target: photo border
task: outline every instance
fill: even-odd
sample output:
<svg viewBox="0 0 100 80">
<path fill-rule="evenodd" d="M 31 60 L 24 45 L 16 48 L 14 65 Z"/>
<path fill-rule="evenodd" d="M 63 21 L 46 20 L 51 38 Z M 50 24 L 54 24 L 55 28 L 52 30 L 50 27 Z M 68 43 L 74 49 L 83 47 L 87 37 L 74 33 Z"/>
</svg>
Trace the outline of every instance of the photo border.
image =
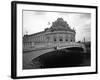
<svg viewBox="0 0 100 80">
<path fill-rule="evenodd" d="M 76 5 L 68 4 L 63 4 L 51 3 L 47 3 L 35 2 L 31 2 L 17 1 L 12 1 L 11 4 L 11 78 L 15 79 L 26 78 L 32 78 L 43 77 L 47 77 L 60 76 L 75 75 L 91 74 L 97 74 L 98 72 L 98 57 L 97 59 L 98 55 L 98 51 L 97 53 L 98 49 L 98 44 L 97 46 L 98 42 L 98 7 L 96 6 L 80 5 Z M 45 5 L 53 6 L 68 7 L 72 7 L 87 8 L 92 8 L 96 9 L 96 50 L 95 48 L 96 52 L 96 71 L 95 72 L 91 72 L 77 73 L 73 73 L 65 74 L 67 73 L 63 74 L 59 74 L 45 75 L 30 76 L 20 76 L 22 77 L 17 76 L 17 66 L 16 68 L 17 64 L 17 4 L 26 4 L 30 5 L 28 4 L 39 5 L 43 5 L 47 6 Z"/>
</svg>

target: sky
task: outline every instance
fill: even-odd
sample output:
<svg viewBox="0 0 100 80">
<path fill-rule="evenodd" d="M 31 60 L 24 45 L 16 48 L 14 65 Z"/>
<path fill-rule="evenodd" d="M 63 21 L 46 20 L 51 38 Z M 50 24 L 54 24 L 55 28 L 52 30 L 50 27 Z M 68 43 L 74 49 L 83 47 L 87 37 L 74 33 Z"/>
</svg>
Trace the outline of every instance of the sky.
<svg viewBox="0 0 100 80">
<path fill-rule="evenodd" d="M 63 18 L 65 22 L 66 21 L 72 29 L 74 28 L 76 32 L 76 41 L 81 41 L 85 38 L 86 41 L 90 41 L 91 39 L 91 14 L 89 13 L 81 13 L 65 12 L 55 12 L 39 11 L 28 11 L 24 10 L 23 13 L 23 35 L 28 34 L 28 35 L 43 31 L 44 31 L 45 28 L 50 28 L 52 24 L 52 21 L 53 23 L 56 19 L 57 21 L 57 18 Z"/>
</svg>

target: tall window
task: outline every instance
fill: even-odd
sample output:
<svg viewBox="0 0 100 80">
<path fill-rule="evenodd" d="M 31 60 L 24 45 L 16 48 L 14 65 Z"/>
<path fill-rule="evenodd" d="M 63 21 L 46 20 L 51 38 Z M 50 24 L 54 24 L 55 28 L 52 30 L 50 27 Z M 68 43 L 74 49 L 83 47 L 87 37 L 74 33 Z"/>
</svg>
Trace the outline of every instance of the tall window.
<svg viewBox="0 0 100 80">
<path fill-rule="evenodd" d="M 71 42 L 73 41 L 72 39 Z"/>
<path fill-rule="evenodd" d="M 48 35 L 47 40 L 48 42 L 50 38 L 50 37 Z"/>
<path fill-rule="evenodd" d="M 63 37 L 61 35 L 59 38 L 59 41 L 63 41 Z"/>
<path fill-rule="evenodd" d="M 54 38 L 54 41 L 56 41 L 56 38 Z"/>
<path fill-rule="evenodd" d="M 53 36 L 54 42 L 57 41 L 56 36 Z"/>
<path fill-rule="evenodd" d="M 62 37 L 61 39 L 60 37 L 59 41 L 63 41 Z"/>
<path fill-rule="evenodd" d="M 66 39 L 66 43 L 68 40 L 69 39 Z"/>
</svg>

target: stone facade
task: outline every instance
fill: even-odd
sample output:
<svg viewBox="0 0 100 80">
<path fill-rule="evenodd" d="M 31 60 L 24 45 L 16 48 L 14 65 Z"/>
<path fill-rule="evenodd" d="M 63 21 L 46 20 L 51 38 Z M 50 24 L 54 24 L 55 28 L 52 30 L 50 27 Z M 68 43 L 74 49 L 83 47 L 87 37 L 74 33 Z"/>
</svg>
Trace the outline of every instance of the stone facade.
<svg viewBox="0 0 100 80">
<path fill-rule="evenodd" d="M 48 47 L 51 46 L 58 46 L 56 45 L 60 44 L 58 45 L 67 43 L 71 42 L 75 42 L 75 34 L 76 34 L 75 30 L 70 28 L 69 24 L 65 21 L 64 22 L 63 18 L 59 18 L 54 22 L 53 22 L 51 27 L 50 28 L 46 28 L 44 31 L 37 33 L 29 35 L 24 35 L 23 40 L 23 45 L 24 49 L 31 48 Z"/>
</svg>

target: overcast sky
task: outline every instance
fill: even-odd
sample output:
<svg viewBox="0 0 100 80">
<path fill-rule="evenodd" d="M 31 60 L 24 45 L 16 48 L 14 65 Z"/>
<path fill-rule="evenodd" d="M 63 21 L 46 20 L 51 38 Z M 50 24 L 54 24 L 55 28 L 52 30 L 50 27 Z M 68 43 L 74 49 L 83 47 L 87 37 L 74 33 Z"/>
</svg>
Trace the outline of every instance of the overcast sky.
<svg viewBox="0 0 100 80">
<path fill-rule="evenodd" d="M 78 40 L 82 41 L 85 36 L 86 41 L 90 41 L 91 35 L 90 37 L 91 31 L 91 14 L 87 13 L 78 13 L 64 12 L 66 13 L 58 12 L 53 12 L 37 11 L 23 11 L 23 35 L 27 34 L 31 34 L 36 33 L 42 31 L 46 28 L 48 27 L 49 28 L 56 19 L 57 21 L 57 18 L 62 18 L 69 24 L 72 29 L 74 28 L 76 31 L 76 41 L 80 41 Z M 51 24 L 48 24 L 49 23 Z"/>
</svg>

